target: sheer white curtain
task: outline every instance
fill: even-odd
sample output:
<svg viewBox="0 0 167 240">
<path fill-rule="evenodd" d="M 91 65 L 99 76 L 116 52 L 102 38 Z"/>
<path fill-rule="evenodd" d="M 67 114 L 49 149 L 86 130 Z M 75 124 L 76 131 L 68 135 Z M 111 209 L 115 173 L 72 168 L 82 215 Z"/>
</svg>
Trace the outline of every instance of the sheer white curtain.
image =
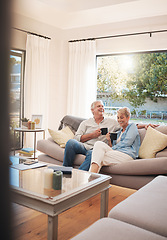
<svg viewBox="0 0 167 240">
<path fill-rule="evenodd" d="M 24 91 L 24 113 L 25 117 L 31 119 L 32 114 L 38 114 L 43 115 L 42 128 L 46 129 L 48 121 L 48 107 L 49 85 L 49 50 L 50 40 L 39 37 L 32 35 L 27 35 L 26 52 L 25 70 Z M 32 137 L 28 137 L 26 145 L 30 145 L 30 140 L 31 142 Z M 32 146 L 32 141 L 31 144 Z"/>
<path fill-rule="evenodd" d="M 93 39 L 93 41 L 85 41 L 69 43 L 69 69 L 68 86 L 67 109 L 67 113 L 75 116 L 86 117 L 90 117 L 91 115 L 90 106 L 93 101 L 96 100 L 96 43 Z"/>
</svg>

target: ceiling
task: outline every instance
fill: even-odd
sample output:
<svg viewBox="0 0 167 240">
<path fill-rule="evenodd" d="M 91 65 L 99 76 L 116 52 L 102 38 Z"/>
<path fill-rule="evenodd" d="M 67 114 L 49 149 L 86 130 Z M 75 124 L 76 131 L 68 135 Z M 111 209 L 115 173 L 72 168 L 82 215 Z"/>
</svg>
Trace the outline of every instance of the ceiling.
<svg viewBox="0 0 167 240">
<path fill-rule="evenodd" d="M 102 0 L 13 0 L 13 5 L 12 9 L 14 13 L 25 16 L 27 17 L 44 23 L 61 29 L 70 29 L 111 23 L 122 22 L 131 20 L 131 21 L 140 19 L 156 17 L 167 16 L 167 0 Z"/>
</svg>

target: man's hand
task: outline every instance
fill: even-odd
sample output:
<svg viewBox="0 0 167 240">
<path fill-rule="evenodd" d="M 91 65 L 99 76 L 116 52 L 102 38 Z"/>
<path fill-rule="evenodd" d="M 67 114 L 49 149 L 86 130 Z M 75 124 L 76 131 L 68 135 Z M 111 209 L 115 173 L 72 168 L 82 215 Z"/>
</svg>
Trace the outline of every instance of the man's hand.
<svg viewBox="0 0 167 240">
<path fill-rule="evenodd" d="M 137 128 L 140 129 L 145 128 L 147 130 L 148 127 L 151 126 L 153 128 L 160 126 L 157 124 L 137 124 Z"/>
<path fill-rule="evenodd" d="M 149 126 L 153 128 L 160 126 L 157 124 L 147 124 L 149 125 L 145 125 L 145 126 L 146 131 Z"/>
<path fill-rule="evenodd" d="M 100 136 L 101 135 L 101 131 L 100 128 L 96 130 L 92 133 L 92 138 L 96 138 Z"/>
<path fill-rule="evenodd" d="M 85 142 L 89 140 L 94 138 L 98 138 L 101 134 L 101 132 L 100 128 L 91 133 L 87 134 L 81 136 L 80 140 L 81 142 Z"/>
</svg>

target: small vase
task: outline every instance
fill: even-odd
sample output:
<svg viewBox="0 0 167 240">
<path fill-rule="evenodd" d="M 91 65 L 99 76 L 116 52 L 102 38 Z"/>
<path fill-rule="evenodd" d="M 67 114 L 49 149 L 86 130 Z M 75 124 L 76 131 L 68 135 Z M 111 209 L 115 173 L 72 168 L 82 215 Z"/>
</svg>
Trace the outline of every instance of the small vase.
<svg viewBox="0 0 167 240">
<path fill-rule="evenodd" d="M 24 128 L 28 128 L 28 122 L 22 122 L 22 123 L 21 127 Z"/>
</svg>

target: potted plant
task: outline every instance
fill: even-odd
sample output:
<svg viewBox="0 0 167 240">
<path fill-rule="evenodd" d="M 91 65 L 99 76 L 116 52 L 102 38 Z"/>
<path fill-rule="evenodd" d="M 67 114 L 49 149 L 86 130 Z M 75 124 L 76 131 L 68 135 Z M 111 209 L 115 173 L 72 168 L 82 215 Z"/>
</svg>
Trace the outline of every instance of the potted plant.
<svg viewBox="0 0 167 240">
<path fill-rule="evenodd" d="M 21 127 L 24 128 L 28 128 L 28 123 L 29 119 L 27 118 L 23 118 L 21 119 L 22 123 Z"/>
</svg>

